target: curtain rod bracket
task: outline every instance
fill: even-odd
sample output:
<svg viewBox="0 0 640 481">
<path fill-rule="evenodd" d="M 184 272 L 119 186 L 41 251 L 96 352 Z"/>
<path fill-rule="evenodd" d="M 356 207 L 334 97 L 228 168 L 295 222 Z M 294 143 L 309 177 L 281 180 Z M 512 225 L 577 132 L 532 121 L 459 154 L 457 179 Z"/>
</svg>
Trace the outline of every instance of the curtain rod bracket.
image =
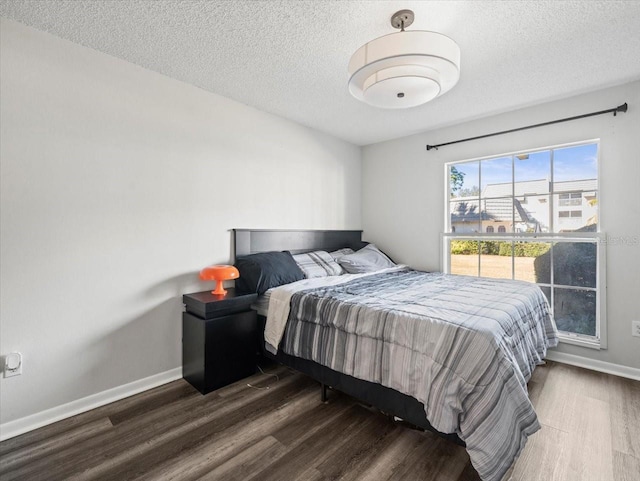
<svg viewBox="0 0 640 481">
<path fill-rule="evenodd" d="M 626 102 L 617 107 L 601 111 L 570 117 L 522 127 L 482 135 L 458 140 L 434 145 L 426 145 L 426 151 L 436 150 L 440 147 L 459 143 L 491 137 L 504 134 L 550 125 L 558 123 L 565 122 L 608 113 L 612 113 L 616 117 L 618 112 L 626 113 L 628 109 L 628 105 Z"/>
<path fill-rule="evenodd" d="M 629 104 L 625 103 L 616 108 L 613 113 L 614 116 L 617 116 L 617 113 L 620 112 L 626 113 L 628 109 L 628 105 Z"/>
</svg>

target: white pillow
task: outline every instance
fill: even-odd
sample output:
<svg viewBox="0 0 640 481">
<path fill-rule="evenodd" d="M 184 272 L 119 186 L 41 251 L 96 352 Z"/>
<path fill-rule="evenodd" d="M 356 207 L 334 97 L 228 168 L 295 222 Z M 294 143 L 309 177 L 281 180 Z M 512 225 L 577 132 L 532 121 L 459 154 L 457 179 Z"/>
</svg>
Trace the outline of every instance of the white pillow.
<svg viewBox="0 0 640 481">
<path fill-rule="evenodd" d="M 325 251 L 315 251 L 308 253 L 293 255 L 293 259 L 303 272 L 306 278 L 313 278 L 340 275 L 344 273 L 343 269 L 329 253 Z"/>
<path fill-rule="evenodd" d="M 397 266 L 392 261 L 373 244 L 369 244 L 353 254 L 343 256 L 338 259 L 338 263 L 349 273 L 364 273 L 371 272 L 385 268 Z"/>
</svg>

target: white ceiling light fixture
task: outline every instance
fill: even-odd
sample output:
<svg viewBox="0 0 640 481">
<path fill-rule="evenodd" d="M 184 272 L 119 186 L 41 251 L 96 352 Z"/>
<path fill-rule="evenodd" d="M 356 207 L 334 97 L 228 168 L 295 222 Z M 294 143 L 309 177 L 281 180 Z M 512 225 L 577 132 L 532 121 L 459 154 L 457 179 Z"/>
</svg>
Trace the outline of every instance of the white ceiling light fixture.
<svg viewBox="0 0 640 481">
<path fill-rule="evenodd" d="M 400 10 L 391 17 L 392 26 L 402 31 L 374 39 L 361 47 L 353 54 L 349 63 L 349 90 L 354 97 L 372 106 L 391 109 L 414 107 L 428 102 L 450 90 L 458 82 L 460 70 L 460 48 L 452 39 L 440 33 L 427 31 L 404 31 L 414 20 L 414 13 L 410 10 Z"/>
</svg>

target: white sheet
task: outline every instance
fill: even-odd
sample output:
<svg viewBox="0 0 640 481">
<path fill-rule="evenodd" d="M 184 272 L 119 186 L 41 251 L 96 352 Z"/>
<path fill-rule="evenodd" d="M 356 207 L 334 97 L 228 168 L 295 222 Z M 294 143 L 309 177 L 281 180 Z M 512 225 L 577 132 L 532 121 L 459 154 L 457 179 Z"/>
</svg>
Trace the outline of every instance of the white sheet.
<svg viewBox="0 0 640 481">
<path fill-rule="evenodd" d="M 250 307 L 257 312 L 258 315 L 266 317 L 268 314 L 268 309 L 271 292 L 273 291 L 273 288 L 268 290 L 262 295 L 258 296 L 258 298 L 252 303 Z"/>
</svg>

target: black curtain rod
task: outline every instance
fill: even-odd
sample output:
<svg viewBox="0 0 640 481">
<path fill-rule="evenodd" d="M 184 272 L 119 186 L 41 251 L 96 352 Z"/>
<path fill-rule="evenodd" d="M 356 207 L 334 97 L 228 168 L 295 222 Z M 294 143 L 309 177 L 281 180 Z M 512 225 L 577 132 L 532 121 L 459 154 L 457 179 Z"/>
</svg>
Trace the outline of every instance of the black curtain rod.
<svg viewBox="0 0 640 481">
<path fill-rule="evenodd" d="M 566 118 L 556 120 L 532 125 L 512 129 L 473 137 L 463 139 L 434 145 L 427 145 L 426 150 L 438 149 L 440 147 L 470 141 L 520 131 L 545 126 L 563 122 L 570 121 L 603 114 L 612 113 L 616 116 L 618 112 L 627 112 L 628 108 L 627 102 L 614 108 Z"/>
</svg>

